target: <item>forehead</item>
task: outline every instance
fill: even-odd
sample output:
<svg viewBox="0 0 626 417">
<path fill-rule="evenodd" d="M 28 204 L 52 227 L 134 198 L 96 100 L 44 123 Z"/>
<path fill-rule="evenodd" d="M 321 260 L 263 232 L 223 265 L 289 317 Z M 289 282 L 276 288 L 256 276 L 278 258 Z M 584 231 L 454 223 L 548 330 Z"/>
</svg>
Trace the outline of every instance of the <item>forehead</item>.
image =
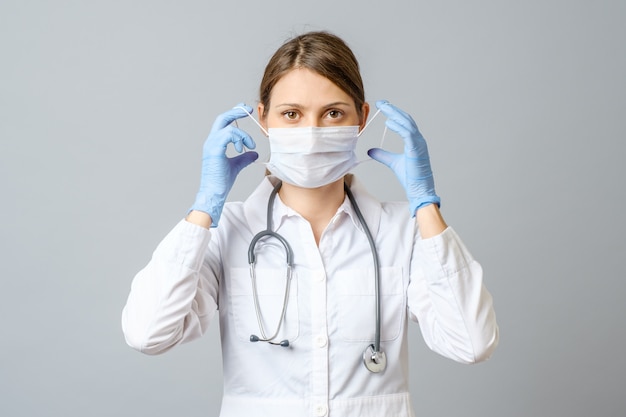
<svg viewBox="0 0 626 417">
<path fill-rule="evenodd" d="M 271 105 L 277 105 L 284 103 L 297 103 L 303 105 L 322 105 L 329 102 L 342 101 L 352 102 L 351 97 L 333 82 L 327 78 L 311 70 L 304 68 L 295 68 L 288 72 L 279 79 L 272 90 L 271 97 Z"/>
</svg>

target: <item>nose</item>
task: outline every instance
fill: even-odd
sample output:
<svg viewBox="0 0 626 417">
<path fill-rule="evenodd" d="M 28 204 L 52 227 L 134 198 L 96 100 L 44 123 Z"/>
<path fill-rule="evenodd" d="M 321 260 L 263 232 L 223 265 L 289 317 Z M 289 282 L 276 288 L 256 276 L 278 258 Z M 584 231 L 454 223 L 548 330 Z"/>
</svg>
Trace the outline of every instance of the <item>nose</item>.
<svg viewBox="0 0 626 417">
<path fill-rule="evenodd" d="M 311 114 L 303 118 L 301 125 L 301 126 L 306 127 L 321 127 L 322 125 L 321 121 L 318 117 L 314 117 L 316 116 Z"/>
</svg>

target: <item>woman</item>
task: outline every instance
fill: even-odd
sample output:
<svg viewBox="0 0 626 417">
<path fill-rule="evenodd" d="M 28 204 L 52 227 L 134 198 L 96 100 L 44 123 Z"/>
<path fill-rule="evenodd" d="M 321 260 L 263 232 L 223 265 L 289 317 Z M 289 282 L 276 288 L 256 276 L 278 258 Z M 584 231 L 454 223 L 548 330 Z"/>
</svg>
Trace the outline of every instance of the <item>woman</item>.
<svg viewBox="0 0 626 417">
<path fill-rule="evenodd" d="M 372 148 L 368 154 L 394 171 L 406 191 L 408 203 L 378 203 L 348 171 L 355 165 L 354 146 L 369 114 L 356 58 L 342 40 L 326 32 L 313 32 L 296 37 L 279 48 L 268 64 L 261 84 L 258 110 L 260 125 L 269 134 L 271 157 L 268 168 L 271 172 L 245 202 L 224 203 L 238 173 L 257 158 L 253 139 L 230 123 L 253 112 L 244 104 L 218 117 L 204 146 L 201 186 L 191 211 L 161 242 L 148 265 L 136 275 L 123 315 L 123 328 L 128 344 L 146 354 L 157 354 L 202 335 L 219 310 L 223 357 L 224 389 L 221 416 L 265 415 L 280 416 L 414 416 L 408 392 L 407 318 L 418 322 L 425 341 L 432 350 L 462 363 L 473 363 L 487 359 L 498 344 L 498 331 L 490 295 L 482 284 L 482 271 L 453 230 L 446 225 L 440 213 L 425 142 L 410 116 L 386 102 L 377 102 L 378 109 L 388 118 L 387 127 L 402 136 L 405 144 L 403 155 Z M 241 155 L 229 159 L 224 153 L 230 142 Z"/>
</svg>

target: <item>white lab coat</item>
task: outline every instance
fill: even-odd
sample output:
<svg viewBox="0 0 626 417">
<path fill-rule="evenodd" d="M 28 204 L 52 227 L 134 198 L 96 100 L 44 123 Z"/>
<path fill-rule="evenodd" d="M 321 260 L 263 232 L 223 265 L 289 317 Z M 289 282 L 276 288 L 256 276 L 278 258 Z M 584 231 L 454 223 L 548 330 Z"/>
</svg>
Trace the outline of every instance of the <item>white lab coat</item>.
<svg viewBox="0 0 626 417">
<path fill-rule="evenodd" d="M 244 203 L 226 203 L 219 227 L 209 230 L 182 220 L 161 242 L 147 266 L 135 278 L 121 321 L 128 345 L 144 353 L 157 354 L 203 335 L 215 314 L 219 312 L 223 359 L 224 389 L 221 417 L 230 417 L 251 415 L 280 417 L 315 416 L 347 417 L 414 416 L 408 389 L 407 319 L 418 321 L 425 342 L 434 351 L 462 363 L 474 363 L 488 358 L 498 343 L 498 329 L 490 295 L 483 285 L 481 269 L 451 227 L 432 239 L 421 239 L 405 203 L 381 203 L 367 193 L 359 182 L 350 175 L 351 189 L 374 237 L 380 261 L 382 330 L 380 347 L 387 355 L 387 368 L 380 374 L 370 373 L 363 365 L 362 352 L 374 341 L 375 327 L 374 271 L 369 244 L 348 200 L 340 207 L 323 234 L 318 247 L 307 221 L 276 198 L 273 217 L 274 229 L 288 240 L 293 248 L 295 265 L 286 315 L 277 340 L 289 339 L 290 348 L 249 341 L 251 334 L 260 334 L 254 303 L 247 255 L 249 243 L 255 234 L 265 228 L 268 197 L 273 187 L 274 178 L 267 177 Z M 256 271 L 260 309 L 267 335 L 275 331 L 282 310 L 285 285 L 285 251 L 276 240 L 258 243 Z"/>
</svg>

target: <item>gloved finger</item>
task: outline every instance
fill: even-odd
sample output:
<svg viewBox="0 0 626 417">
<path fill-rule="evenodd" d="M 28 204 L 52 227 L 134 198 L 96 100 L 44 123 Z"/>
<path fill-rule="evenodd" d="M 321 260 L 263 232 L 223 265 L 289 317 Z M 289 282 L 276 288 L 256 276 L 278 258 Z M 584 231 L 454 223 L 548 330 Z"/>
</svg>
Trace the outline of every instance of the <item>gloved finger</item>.
<svg viewBox="0 0 626 417">
<path fill-rule="evenodd" d="M 418 128 L 414 125 L 408 129 L 406 125 L 399 123 L 394 120 L 388 119 L 386 122 L 386 126 L 391 130 L 397 133 L 405 139 L 405 143 L 408 141 L 412 143 L 423 138 Z"/>
<path fill-rule="evenodd" d="M 216 132 L 231 124 L 235 120 L 245 117 L 252 113 L 253 108 L 242 103 L 241 104 L 230 110 L 219 115 L 216 119 L 211 130 L 211 134 Z"/>
<path fill-rule="evenodd" d="M 391 168 L 393 163 L 398 158 L 398 154 L 393 153 L 380 148 L 373 148 L 368 150 L 368 155 L 373 159 Z"/>
<path fill-rule="evenodd" d="M 242 169 L 249 165 L 253 162 L 258 158 L 258 153 L 254 151 L 250 151 L 236 156 L 230 159 L 231 165 L 235 170 L 238 174 Z"/>
<path fill-rule="evenodd" d="M 245 146 L 249 149 L 254 149 L 256 148 L 256 144 L 255 142 L 249 134 L 244 131 L 239 129 L 235 129 L 237 132 L 242 134 L 241 136 L 244 147 Z"/>
<path fill-rule="evenodd" d="M 388 118 L 393 114 L 397 114 L 402 117 L 406 118 L 411 119 L 411 116 L 407 113 L 396 106 L 392 104 L 386 100 L 380 100 L 376 102 L 376 107 L 382 111 Z"/>
<path fill-rule="evenodd" d="M 243 144 L 250 149 L 257 147 L 254 141 L 245 131 L 231 126 L 227 126 L 218 132 L 209 137 L 206 148 L 207 152 L 215 154 L 218 153 L 224 153 L 230 143 L 233 143 L 236 151 L 240 153 L 243 152 Z"/>
<path fill-rule="evenodd" d="M 242 107 L 246 109 L 251 115 L 252 113 L 253 109 L 252 107 L 247 105 L 243 102 L 241 102 L 232 107 L 234 108 L 233 109 L 238 107 Z"/>
<path fill-rule="evenodd" d="M 417 126 L 415 122 L 411 116 L 407 113 L 386 101 L 379 101 L 375 104 L 388 119 L 393 121 L 399 125 L 403 127 L 410 132 L 417 132 L 418 130 Z"/>
<path fill-rule="evenodd" d="M 235 147 L 236 151 L 240 153 L 243 152 L 243 145 L 250 149 L 254 149 L 256 146 L 256 144 L 252 138 L 244 131 L 240 129 L 236 128 L 231 128 L 230 133 L 230 137 Z"/>
<path fill-rule="evenodd" d="M 380 108 L 380 107 L 384 105 L 389 104 L 389 101 L 387 100 L 377 100 L 375 103 L 376 106 L 379 110 Z"/>
</svg>

